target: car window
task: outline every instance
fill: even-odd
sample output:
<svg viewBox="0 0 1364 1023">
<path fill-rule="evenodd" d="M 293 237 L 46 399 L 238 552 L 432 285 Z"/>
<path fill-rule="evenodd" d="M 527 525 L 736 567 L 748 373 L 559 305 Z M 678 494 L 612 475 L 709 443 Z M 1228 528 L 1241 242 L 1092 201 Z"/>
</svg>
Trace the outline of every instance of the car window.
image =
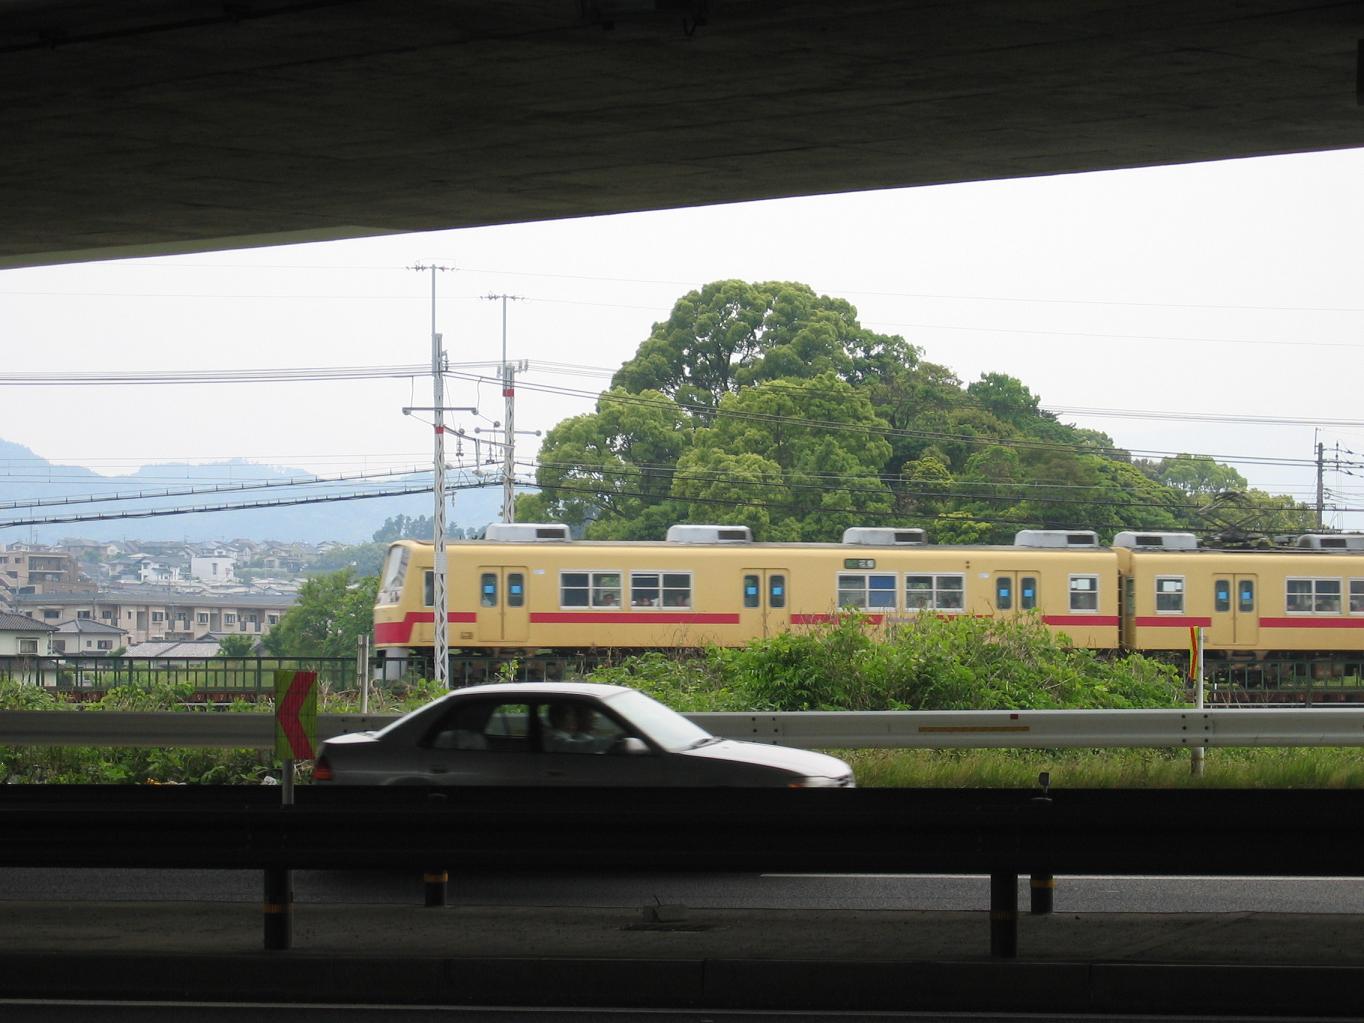
<svg viewBox="0 0 1364 1023">
<path fill-rule="evenodd" d="M 492 752 L 526 752 L 529 748 L 529 721 L 530 709 L 527 704 L 487 700 L 458 702 L 432 731 L 426 744 L 432 748 L 452 750 L 484 750 Z"/>
<path fill-rule="evenodd" d="M 649 739 L 662 748 L 672 750 L 682 749 L 692 746 L 711 738 L 710 734 L 680 714 L 640 692 L 629 690 L 608 697 L 612 707 L 632 728 L 633 734 Z"/>
<path fill-rule="evenodd" d="M 622 726 L 598 707 L 582 701 L 563 700 L 542 704 L 538 707 L 539 729 L 542 751 L 552 753 L 599 754 L 608 752 L 617 741 L 628 734 Z"/>
</svg>

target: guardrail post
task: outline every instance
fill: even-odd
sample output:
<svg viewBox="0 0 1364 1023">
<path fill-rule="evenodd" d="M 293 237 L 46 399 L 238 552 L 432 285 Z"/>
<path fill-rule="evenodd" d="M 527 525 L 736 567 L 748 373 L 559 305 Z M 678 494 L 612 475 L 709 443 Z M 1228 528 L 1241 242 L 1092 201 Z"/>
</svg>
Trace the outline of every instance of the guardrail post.
<svg viewBox="0 0 1364 1023">
<path fill-rule="evenodd" d="M 264 944 L 265 950 L 284 950 L 291 948 L 292 930 L 292 898 L 291 871 L 287 868 L 267 868 L 264 872 Z"/>
<path fill-rule="evenodd" d="M 1033 873 L 1030 878 L 1030 914 L 1035 915 L 1044 915 L 1052 913 L 1054 908 L 1054 900 L 1055 880 L 1052 875 Z"/>
<path fill-rule="evenodd" d="M 1017 875 L 1013 873 L 991 873 L 990 918 L 991 925 L 990 944 L 990 955 L 996 958 L 1016 958 L 1018 942 L 1018 918 Z"/>
<path fill-rule="evenodd" d="M 1055 878 L 1050 872 L 1035 872 L 1030 874 L 1030 914 L 1035 915 L 1045 915 L 1053 912 L 1054 902 Z M 1035 838 L 1049 826 L 1049 812 L 1052 806 L 1052 800 L 1049 793 L 1050 776 L 1048 771 L 1039 772 L 1038 781 L 1040 793 L 1029 800 L 1031 832 Z"/>
<path fill-rule="evenodd" d="M 425 906 L 429 908 L 438 908 L 447 906 L 448 872 L 443 870 L 429 870 L 424 873 L 425 893 Z"/>
</svg>

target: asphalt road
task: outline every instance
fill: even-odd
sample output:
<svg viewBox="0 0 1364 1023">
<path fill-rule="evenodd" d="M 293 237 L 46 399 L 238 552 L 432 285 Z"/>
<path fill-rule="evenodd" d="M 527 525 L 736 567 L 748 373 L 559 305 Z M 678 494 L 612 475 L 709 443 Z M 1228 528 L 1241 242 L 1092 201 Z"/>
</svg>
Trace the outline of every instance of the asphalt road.
<svg viewBox="0 0 1364 1023">
<path fill-rule="evenodd" d="M 981 876 L 917 875 L 845 875 L 511 874 L 452 875 L 448 900 L 454 905 L 636 908 L 654 902 L 682 904 L 693 908 L 970 910 L 988 908 L 988 878 Z M 1220 913 L 1243 912 L 1364 914 L 1364 887 L 1354 878 L 1061 877 L 1057 881 L 1054 906 L 1059 913 Z M 259 871 L 187 870 L 63 870 L 39 868 L 11 868 L 0 872 L 0 900 L 46 900 L 258 902 L 263 879 Z M 422 878 L 395 872 L 340 872 L 296 871 L 293 878 L 297 902 L 398 904 L 422 902 Z M 1020 908 L 1028 907 L 1027 878 L 1020 879 Z"/>
</svg>

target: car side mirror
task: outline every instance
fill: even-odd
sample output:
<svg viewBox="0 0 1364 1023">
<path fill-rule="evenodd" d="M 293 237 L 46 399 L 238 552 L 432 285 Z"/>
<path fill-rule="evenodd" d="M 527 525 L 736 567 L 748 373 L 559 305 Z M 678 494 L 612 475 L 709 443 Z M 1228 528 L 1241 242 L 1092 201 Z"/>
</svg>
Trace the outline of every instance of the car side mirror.
<svg viewBox="0 0 1364 1023">
<path fill-rule="evenodd" d="M 613 745 L 611 751 L 613 755 L 635 756 L 640 755 L 648 755 L 651 751 L 647 744 L 639 738 L 631 736 L 626 736 L 617 740 Z"/>
</svg>

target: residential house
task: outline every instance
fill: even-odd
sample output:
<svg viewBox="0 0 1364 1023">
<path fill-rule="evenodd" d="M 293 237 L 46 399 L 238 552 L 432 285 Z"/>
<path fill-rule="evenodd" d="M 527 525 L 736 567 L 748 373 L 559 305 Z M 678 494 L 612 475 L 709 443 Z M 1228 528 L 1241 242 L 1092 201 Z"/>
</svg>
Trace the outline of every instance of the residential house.
<svg viewBox="0 0 1364 1023">
<path fill-rule="evenodd" d="M 235 579 L 235 559 L 229 556 L 213 555 L 200 556 L 196 555 L 190 558 L 190 575 L 194 580 L 210 584 L 232 583 Z"/>
<path fill-rule="evenodd" d="M 109 653 L 126 646 L 127 630 L 86 617 L 70 619 L 59 624 L 51 637 L 53 655 L 96 655 Z"/>
<path fill-rule="evenodd" d="M 79 564 L 71 552 L 63 549 L 13 544 L 0 546 L 0 575 L 13 591 L 30 588 L 35 592 L 51 592 L 70 587 L 80 580 Z"/>
<path fill-rule="evenodd" d="M 0 612 L 0 657 L 15 656 L 28 656 L 41 657 L 50 655 L 50 637 L 56 630 L 56 626 L 38 621 L 21 614 Z"/>
</svg>

